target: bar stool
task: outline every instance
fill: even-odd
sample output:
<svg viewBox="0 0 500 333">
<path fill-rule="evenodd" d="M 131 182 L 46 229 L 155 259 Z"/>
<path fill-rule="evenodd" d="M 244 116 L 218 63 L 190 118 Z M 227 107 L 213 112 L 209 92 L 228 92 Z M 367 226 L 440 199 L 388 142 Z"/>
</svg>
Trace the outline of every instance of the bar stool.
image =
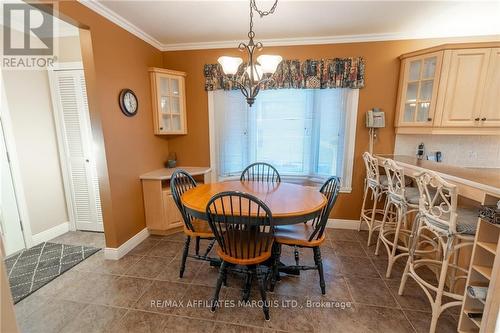
<svg viewBox="0 0 500 333">
<path fill-rule="evenodd" d="M 388 258 L 388 262 L 386 274 L 387 279 L 391 276 L 392 267 L 397 260 L 408 255 L 408 241 L 411 234 L 407 217 L 410 213 L 418 211 L 419 195 L 418 187 L 406 187 L 404 169 L 400 167 L 391 159 L 386 159 L 383 164 L 385 171 L 388 185 L 387 198 L 385 205 L 384 212 L 376 248 L 375 255 L 379 255 L 379 247 L 382 242 L 387 250 Z M 417 254 L 430 254 L 436 251 L 436 242 L 426 235 L 422 235 L 422 242 L 431 246 L 432 250 L 419 250 Z M 395 215 L 394 221 L 388 221 L 388 214 L 393 208 Z"/>
<path fill-rule="evenodd" d="M 458 196 L 456 186 L 447 182 L 435 173 L 426 170 L 416 175 L 416 179 L 420 194 L 419 209 L 419 215 L 414 226 L 410 240 L 411 244 L 408 259 L 399 289 L 399 295 L 403 294 L 408 276 L 412 277 L 423 290 L 431 303 L 432 317 L 429 332 L 435 332 L 438 319 L 443 311 L 453 306 L 462 306 L 463 294 L 455 291 L 455 285 L 458 280 L 467 278 L 468 267 L 464 268 L 458 266 L 458 255 L 460 250 L 473 244 L 478 218 L 473 209 L 457 208 Z M 440 258 L 432 259 L 424 257 L 417 259 L 415 257 L 419 238 L 425 232 L 434 235 L 437 242 Z M 427 266 L 436 267 L 439 274 L 438 284 L 434 285 L 424 280 L 415 269 L 421 266 Z M 443 296 L 449 297 L 453 300 L 443 304 Z M 446 283 L 448 281 L 448 287 L 445 291 Z"/>
<path fill-rule="evenodd" d="M 366 175 L 364 187 L 364 194 L 360 217 L 360 223 L 358 229 L 360 232 L 362 223 L 366 223 L 368 227 L 368 238 L 367 245 L 370 246 L 372 233 L 381 227 L 382 221 L 376 218 L 376 214 L 383 215 L 385 210 L 377 208 L 377 204 L 388 189 L 387 186 L 388 184 L 386 175 L 380 175 L 379 170 L 378 160 L 368 152 L 364 152 L 362 156 L 365 164 L 366 171 Z M 373 207 L 367 207 L 368 196 L 370 192 L 373 203 Z M 393 214 L 388 217 L 392 218 Z"/>
</svg>

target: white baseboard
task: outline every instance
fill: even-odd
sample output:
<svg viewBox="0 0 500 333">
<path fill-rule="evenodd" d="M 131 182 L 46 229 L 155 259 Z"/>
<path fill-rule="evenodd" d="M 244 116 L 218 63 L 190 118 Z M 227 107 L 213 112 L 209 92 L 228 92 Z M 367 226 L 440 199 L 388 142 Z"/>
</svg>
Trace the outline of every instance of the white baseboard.
<svg viewBox="0 0 500 333">
<path fill-rule="evenodd" d="M 104 255 L 105 259 L 114 260 L 118 260 L 124 256 L 143 241 L 149 236 L 149 232 L 147 228 L 145 228 L 139 232 L 117 248 L 107 248 L 109 247 L 104 248 Z"/>
<path fill-rule="evenodd" d="M 69 222 L 63 222 L 63 223 L 42 232 L 32 235 L 32 245 L 34 246 L 43 242 L 44 242 L 48 241 L 65 233 L 69 231 Z"/>
<path fill-rule="evenodd" d="M 329 219 L 326 226 L 328 228 L 345 229 L 354 230 L 358 230 L 359 224 L 360 226 L 360 221 L 358 220 L 337 219 L 336 219 Z M 366 224 L 363 224 L 361 227 L 362 231 L 366 229 Z"/>
</svg>

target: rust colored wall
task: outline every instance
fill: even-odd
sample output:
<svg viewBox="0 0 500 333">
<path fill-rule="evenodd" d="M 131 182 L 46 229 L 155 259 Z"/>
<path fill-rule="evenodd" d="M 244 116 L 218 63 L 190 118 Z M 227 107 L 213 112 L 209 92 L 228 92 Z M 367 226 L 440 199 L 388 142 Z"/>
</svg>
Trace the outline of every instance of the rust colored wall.
<svg viewBox="0 0 500 333">
<path fill-rule="evenodd" d="M 145 218 L 142 191 L 139 175 L 161 167 L 168 153 L 168 139 L 153 135 L 153 126 L 149 75 L 147 69 L 151 66 L 161 67 L 162 55 L 160 51 L 77 2 L 65 1 L 59 3 L 60 17 L 90 30 L 90 39 L 82 35 L 82 52 L 88 89 L 90 109 L 95 142 L 99 142 L 102 136 L 105 146 L 105 153 L 98 160 L 101 193 L 103 205 L 104 223 L 107 247 L 117 247 L 125 242 L 145 227 Z M 123 115 L 118 107 L 118 94 L 122 88 L 131 88 L 137 96 L 139 104 L 138 115 L 130 118 Z"/>
<path fill-rule="evenodd" d="M 386 112 L 386 123 L 387 127 L 379 131 L 379 137 L 374 147 L 374 153 L 393 153 L 395 137 L 395 130 L 393 126 L 398 84 L 400 63 L 398 58 L 401 54 L 441 44 L 453 42 L 480 41 L 489 40 L 484 38 L 466 39 L 461 39 L 419 40 L 376 42 L 321 45 L 274 47 L 265 47 L 265 54 L 278 54 L 287 59 L 329 58 L 355 56 L 361 56 L 365 58 L 366 66 L 366 77 L 365 88 L 360 89 L 353 178 L 353 189 L 351 194 L 341 194 L 334 210 L 331 216 L 341 219 L 358 219 L 362 200 L 364 172 L 364 167 L 361 154 L 368 149 L 368 132 L 364 125 L 364 115 L 367 110 L 377 106 Z M 207 94 L 204 89 L 203 65 L 207 63 L 216 63 L 218 56 L 227 55 L 244 56 L 235 49 L 220 49 L 215 50 L 173 51 L 163 53 L 163 64 L 165 68 L 183 71 L 187 72 L 186 85 L 188 125 L 188 135 L 171 138 L 169 142 L 169 151 L 176 152 L 181 165 L 209 166 L 209 139 Z"/>
</svg>

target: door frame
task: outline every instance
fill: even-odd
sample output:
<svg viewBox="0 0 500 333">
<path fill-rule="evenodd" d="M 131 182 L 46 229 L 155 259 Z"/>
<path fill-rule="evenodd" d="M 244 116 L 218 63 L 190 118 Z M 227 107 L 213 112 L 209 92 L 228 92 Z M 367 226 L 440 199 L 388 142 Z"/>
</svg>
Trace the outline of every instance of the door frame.
<svg viewBox="0 0 500 333">
<path fill-rule="evenodd" d="M 83 70 L 83 62 L 68 62 L 66 63 L 57 63 L 52 66 L 47 68 L 50 90 L 52 103 L 53 115 L 56 132 L 57 144 L 62 176 L 69 221 L 69 229 L 72 231 L 76 231 L 76 225 L 75 208 L 73 205 L 73 197 L 72 199 L 70 176 L 68 162 L 66 158 L 66 149 L 63 140 L 62 119 L 61 121 L 62 114 L 59 105 L 55 87 L 56 87 L 56 83 L 55 72 L 61 70 Z"/>
<path fill-rule="evenodd" d="M 22 180 L 19 160 L 16 148 L 13 128 L 4 83 L 5 82 L 0 70 L 1 91 L 2 105 L 0 108 L 0 124 L 3 128 L 4 138 L 0 138 L 5 141 L 6 149 L 8 153 L 9 162 L 14 191 L 17 203 L 21 226 L 24 239 L 25 247 L 30 249 L 33 245 L 33 237 L 31 229 L 27 203 Z"/>
</svg>

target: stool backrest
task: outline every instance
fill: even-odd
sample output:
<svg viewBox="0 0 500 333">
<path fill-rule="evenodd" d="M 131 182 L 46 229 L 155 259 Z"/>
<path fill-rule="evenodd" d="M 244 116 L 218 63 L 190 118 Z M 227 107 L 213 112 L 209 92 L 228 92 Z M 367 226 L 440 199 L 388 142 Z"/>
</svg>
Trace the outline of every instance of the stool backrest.
<svg viewBox="0 0 500 333">
<path fill-rule="evenodd" d="M 259 162 L 248 165 L 243 171 L 240 178 L 241 181 L 249 180 L 250 181 L 275 182 L 281 182 L 280 176 L 276 168 L 270 164 L 263 162 Z"/>
<path fill-rule="evenodd" d="M 335 204 L 340 188 L 340 178 L 336 176 L 333 176 L 328 179 L 325 182 L 321 187 L 320 192 L 326 197 L 327 201 L 326 205 L 323 208 L 318 214 L 312 221 L 312 225 L 314 229 L 313 233 L 309 236 L 309 241 L 313 241 L 315 239 L 320 239 L 323 234 L 331 211 Z"/>
<path fill-rule="evenodd" d="M 405 201 L 405 180 L 404 169 L 398 166 L 394 160 L 390 159 L 386 159 L 383 163 L 387 178 L 388 193 L 391 199 L 396 201 L 401 202 Z"/>
<path fill-rule="evenodd" d="M 456 233 L 457 209 L 457 191 L 456 186 L 447 182 L 434 172 L 426 170 L 415 175 L 420 194 L 419 207 L 419 213 L 429 227 L 435 230 L 445 232 Z"/>
<path fill-rule="evenodd" d="M 264 253 L 270 251 L 273 241 L 274 230 L 272 214 L 269 208 L 259 199 L 249 194 L 240 192 L 228 191 L 214 195 L 207 204 L 206 211 L 209 224 L 221 250 L 228 256 L 237 259 L 252 259 L 258 257 Z"/>
<path fill-rule="evenodd" d="M 188 230 L 195 231 L 192 224 L 193 217 L 187 212 L 181 201 L 181 197 L 184 192 L 197 186 L 197 184 L 193 177 L 187 172 L 181 169 L 177 169 L 172 175 L 170 181 L 171 193 L 175 203 L 181 213 L 183 220 L 185 225 Z"/>
<path fill-rule="evenodd" d="M 372 186 L 376 186 L 380 185 L 380 178 L 378 160 L 374 157 L 368 152 L 364 152 L 362 156 L 365 164 L 366 172 L 366 180 L 368 185 Z"/>
</svg>

